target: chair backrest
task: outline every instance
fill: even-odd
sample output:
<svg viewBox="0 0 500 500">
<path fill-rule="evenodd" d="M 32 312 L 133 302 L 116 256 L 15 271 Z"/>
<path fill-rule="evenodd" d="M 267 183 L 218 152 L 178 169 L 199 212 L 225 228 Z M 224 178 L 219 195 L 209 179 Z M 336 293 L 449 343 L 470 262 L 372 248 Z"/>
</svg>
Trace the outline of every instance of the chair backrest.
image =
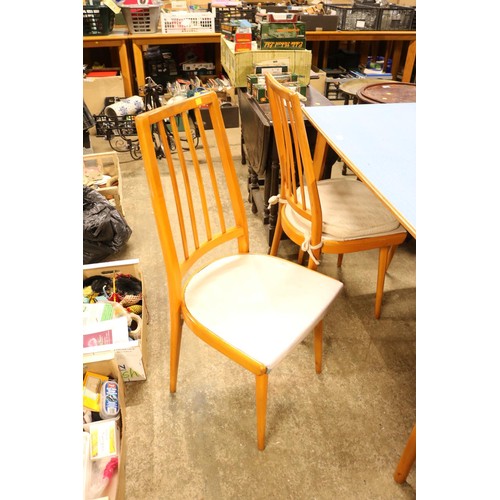
<svg viewBox="0 0 500 500">
<path fill-rule="evenodd" d="M 206 256 L 217 247 L 236 241 L 238 253 L 247 253 L 249 249 L 249 235 L 243 200 L 220 108 L 220 104 L 215 92 L 209 92 L 169 105 L 164 106 L 138 115 L 135 121 L 165 265 L 170 298 L 178 305 L 181 301 L 183 280 L 197 262 L 202 265 Z M 200 135 L 198 148 L 190 134 L 182 134 L 190 128 L 189 117 L 195 122 Z M 152 136 L 161 141 L 165 157 L 158 159 Z M 170 152 L 167 136 L 167 126 L 175 138 L 176 151 Z M 201 109 L 209 115 L 213 130 L 206 130 Z"/>
<path fill-rule="evenodd" d="M 322 227 L 322 215 L 314 164 L 312 158 L 299 96 L 297 92 L 280 84 L 269 72 L 266 76 L 267 92 L 271 110 L 276 145 L 279 159 L 281 179 L 280 198 L 285 201 L 299 214 L 311 223 L 311 244 L 315 245 L 321 241 Z"/>
</svg>

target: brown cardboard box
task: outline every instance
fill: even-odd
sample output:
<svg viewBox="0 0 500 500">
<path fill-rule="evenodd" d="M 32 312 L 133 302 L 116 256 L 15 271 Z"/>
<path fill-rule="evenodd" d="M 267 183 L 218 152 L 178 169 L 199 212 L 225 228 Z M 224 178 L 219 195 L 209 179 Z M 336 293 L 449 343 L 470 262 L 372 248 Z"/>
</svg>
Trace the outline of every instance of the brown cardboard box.
<svg viewBox="0 0 500 500">
<path fill-rule="evenodd" d="M 83 377 L 87 371 L 108 377 L 118 382 L 118 398 L 120 409 L 120 431 L 119 462 L 118 471 L 114 474 L 106 491 L 106 497 L 110 500 L 116 500 L 125 498 L 125 477 L 126 455 L 126 410 L 125 391 L 123 381 L 114 353 L 107 351 L 85 357 L 83 363 Z M 88 431 L 88 424 L 84 424 L 84 431 Z"/>
<path fill-rule="evenodd" d="M 87 106 L 92 114 L 97 115 L 100 113 L 104 106 L 105 97 L 123 97 L 125 94 L 122 76 L 108 76 L 106 77 L 87 77 L 83 79 L 83 98 Z"/>
<path fill-rule="evenodd" d="M 416 0 L 393 0 L 391 3 L 397 4 L 401 6 L 416 7 Z"/>
<path fill-rule="evenodd" d="M 310 77 L 309 85 L 319 91 L 323 95 L 325 95 L 326 77 L 326 72 L 319 68 L 315 66 L 311 66 L 311 79 Z"/>
<path fill-rule="evenodd" d="M 116 358 L 121 374 L 122 379 L 127 382 L 146 380 L 147 348 L 147 330 L 148 316 L 146 302 L 145 286 L 138 259 L 117 261 L 83 265 L 83 279 L 96 275 L 101 275 L 112 278 L 115 274 L 128 274 L 140 280 L 142 284 L 142 326 L 139 340 L 131 341 L 129 347 L 112 350 L 103 352 L 112 352 Z M 95 353 L 84 353 L 84 361 L 95 355 Z"/>
</svg>

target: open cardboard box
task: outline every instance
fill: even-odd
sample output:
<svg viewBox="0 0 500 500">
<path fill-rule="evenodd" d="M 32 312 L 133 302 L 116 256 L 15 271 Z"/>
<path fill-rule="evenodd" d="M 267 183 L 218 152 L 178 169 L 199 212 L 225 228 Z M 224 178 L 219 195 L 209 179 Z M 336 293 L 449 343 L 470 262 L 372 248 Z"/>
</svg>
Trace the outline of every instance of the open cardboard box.
<svg viewBox="0 0 500 500">
<path fill-rule="evenodd" d="M 87 371 L 105 376 L 118 382 L 118 397 L 120 412 L 119 439 L 120 443 L 118 451 L 118 468 L 106 489 L 102 498 L 110 500 L 120 500 L 125 498 L 125 481 L 126 447 L 125 437 L 126 429 L 126 407 L 124 385 L 114 352 L 110 351 L 93 354 L 86 357 L 83 362 L 83 377 Z M 86 476 L 84 476 L 83 492 L 82 497 L 85 500 L 89 498 L 86 493 L 89 489 L 89 482 L 85 482 Z M 84 459 L 84 473 L 88 474 L 91 469 L 90 457 L 86 464 Z M 89 427 L 84 425 L 84 432 L 88 431 Z M 87 476 L 91 482 L 91 477 Z"/>
<path fill-rule="evenodd" d="M 83 155 L 83 178 L 84 184 L 92 186 L 107 199 L 113 203 L 122 216 L 125 216 L 121 201 L 122 199 L 122 181 L 118 155 L 116 151 L 88 154 Z M 93 179 L 97 180 L 93 184 Z"/>
<path fill-rule="evenodd" d="M 128 343 L 130 347 L 123 347 L 121 343 L 119 348 L 113 349 L 112 343 L 109 350 L 114 353 L 123 381 L 128 382 L 146 380 L 147 348 L 147 328 L 148 318 L 146 300 L 145 285 L 138 259 L 131 259 L 120 261 L 108 262 L 93 264 L 88 264 L 83 266 L 83 279 L 97 275 L 101 275 L 110 278 L 119 274 L 129 274 L 141 281 L 142 285 L 142 323 L 140 335 L 138 339 Z M 102 352 L 102 347 L 92 352 L 92 348 L 86 347 L 83 356 L 85 362 L 98 352 Z"/>
</svg>

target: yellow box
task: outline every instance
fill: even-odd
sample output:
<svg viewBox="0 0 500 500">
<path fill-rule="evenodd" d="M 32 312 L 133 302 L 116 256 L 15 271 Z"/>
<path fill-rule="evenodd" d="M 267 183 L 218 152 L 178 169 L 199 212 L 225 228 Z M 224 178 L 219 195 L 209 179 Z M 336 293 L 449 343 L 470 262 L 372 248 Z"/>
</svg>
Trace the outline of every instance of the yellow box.
<svg viewBox="0 0 500 500">
<path fill-rule="evenodd" d="M 246 87 L 247 83 L 247 75 L 254 73 L 254 65 L 265 61 L 284 60 L 288 60 L 288 71 L 298 74 L 298 82 L 306 86 L 309 83 L 312 54 L 311 50 L 253 50 L 250 52 L 243 52 L 237 53 L 234 48 L 234 43 L 221 37 L 221 62 L 232 84 L 236 87 Z"/>
</svg>

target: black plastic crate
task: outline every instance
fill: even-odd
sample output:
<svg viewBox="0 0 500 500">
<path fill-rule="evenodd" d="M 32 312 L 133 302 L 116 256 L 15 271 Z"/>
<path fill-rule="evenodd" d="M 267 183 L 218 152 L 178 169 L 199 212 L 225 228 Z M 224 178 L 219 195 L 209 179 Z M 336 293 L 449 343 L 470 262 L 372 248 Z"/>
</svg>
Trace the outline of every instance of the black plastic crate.
<svg viewBox="0 0 500 500">
<path fill-rule="evenodd" d="M 105 114 L 104 109 L 109 105 L 124 99 L 124 97 L 105 97 L 104 107 L 98 115 L 94 115 L 96 130 L 96 136 L 106 136 L 106 133 L 109 131 L 115 135 L 119 135 L 120 131 L 123 135 L 130 136 L 137 135 L 137 132 L 135 124 L 135 117 L 138 115 L 127 115 L 114 117 L 110 117 Z"/>
<path fill-rule="evenodd" d="M 387 7 L 380 7 L 379 24 L 378 29 L 381 31 L 389 31 L 393 30 L 396 31 L 413 30 L 413 23 L 415 16 L 415 9 L 412 7 L 407 7 L 396 5 L 391 5 Z"/>
<path fill-rule="evenodd" d="M 369 31 L 374 31 L 378 30 L 380 10 L 377 6 L 356 6 L 350 7 L 342 5 L 325 5 L 329 14 L 335 14 L 339 16 L 338 26 L 338 30 L 349 31 L 360 31 L 364 30 Z"/>
<path fill-rule="evenodd" d="M 115 13 L 108 7 L 104 5 L 83 5 L 83 35 L 85 36 L 108 35 L 113 30 L 115 17 Z"/>
<path fill-rule="evenodd" d="M 215 32 L 221 33 L 221 23 L 228 23 L 232 19 L 244 19 L 252 23 L 256 22 L 255 21 L 255 17 L 256 7 L 252 5 L 243 5 L 238 7 L 234 6 L 218 7 L 213 7 L 211 11 L 215 14 L 214 25 Z"/>
</svg>

